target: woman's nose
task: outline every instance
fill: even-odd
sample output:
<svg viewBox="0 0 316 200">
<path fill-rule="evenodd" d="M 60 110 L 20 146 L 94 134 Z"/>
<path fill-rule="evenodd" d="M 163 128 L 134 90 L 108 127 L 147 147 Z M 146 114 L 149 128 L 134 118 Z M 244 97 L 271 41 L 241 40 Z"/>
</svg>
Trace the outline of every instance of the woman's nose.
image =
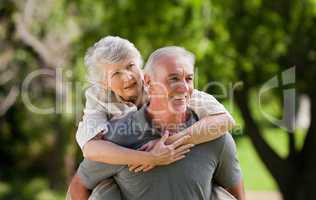
<svg viewBox="0 0 316 200">
<path fill-rule="evenodd" d="M 134 78 L 131 72 L 127 71 L 124 71 L 123 75 L 123 79 L 124 81 L 128 81 Z"/>
</svg>

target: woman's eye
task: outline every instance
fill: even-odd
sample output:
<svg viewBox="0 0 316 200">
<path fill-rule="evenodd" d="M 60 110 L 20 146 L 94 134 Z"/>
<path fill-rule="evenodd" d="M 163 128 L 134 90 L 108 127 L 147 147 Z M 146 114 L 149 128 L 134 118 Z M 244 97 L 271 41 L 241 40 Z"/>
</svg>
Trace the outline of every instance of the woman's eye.
<svg viewBox="0 0 316 200">
<path fill-rule="evenodd" d="M 112 78 L 118 78 L 120 76 L 121 72 L 118 71 L 112 74 Z"/>
<path fill-rule="evenodd" d="M 127 66 L 127 69 L 132 69 L 134 66 L 134 64 L 131 64 Z"/>
</svg>

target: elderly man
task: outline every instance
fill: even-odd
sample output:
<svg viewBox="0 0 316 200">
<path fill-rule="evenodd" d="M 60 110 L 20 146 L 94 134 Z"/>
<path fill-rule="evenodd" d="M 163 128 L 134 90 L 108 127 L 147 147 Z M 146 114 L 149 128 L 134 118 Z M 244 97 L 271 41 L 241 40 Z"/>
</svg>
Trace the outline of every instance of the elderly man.
<svg viewBox="0 0 316 200">
<path fill-rule="evenodd" d="M 179 161 L 167 166 L 157 167 L 150 171 L 137 173 L 130 172 L 126 166 L 106 164 L 85 160 L 80 165 L 77 176 L 79 176 L 81 183 L 88 189 L 92 189 L 102 180 L 113 176 L 120 188 L 124 199 L 138 200 L 141 199 L 211 199 L 211 194 L 213 181 L 225 188 L 238 199 L 244 199 L 242 181 L 240 169 L 236 155 L 235 144 L 230 134 L 225 135 L 216 140 L 198 145 L 192 149 L 185 159 Z M 151 55 L 145 68 L 145 84 L 147 85 L 150 98 L 149 103 L 144 105 L 140 110 L 129 114 L 122 119 L 109 123 L 109 132 L 105 135 L 106 139 L 115 143 L 131 148 L 137 148 L 151 140 L 159 138 L 163 132 L 176 133 L 198 121 L 198 117 L 192 110 L 188 109 L 187 105 L 193 91 L 194 57 L 191 53 L 180 47 L 166 47 L 157 50 Z M 162 143 L 168 136 L 163 136 Z"/>
</svg>

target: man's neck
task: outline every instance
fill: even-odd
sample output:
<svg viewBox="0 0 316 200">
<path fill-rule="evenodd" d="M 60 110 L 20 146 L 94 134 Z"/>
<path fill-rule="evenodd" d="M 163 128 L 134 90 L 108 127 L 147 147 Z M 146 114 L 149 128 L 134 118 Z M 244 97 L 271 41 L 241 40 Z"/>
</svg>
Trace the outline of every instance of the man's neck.
<svg viewBox="0 0 316 200">
<path fill-rule="evenodd" d="M 158 101 L 158 105 L 153 102 L 151 102 L 147 108 L 147 110 L 148 114 L 152 121 L 153 125 L 161 130 L 167 130 L 171 132 L 178 132 L 180 127 L 185 123 L 188 116 L 188 112 L 181 113 L 173 112 L 167 107 L 169 106 L 160 106 Z"/>
</svg>

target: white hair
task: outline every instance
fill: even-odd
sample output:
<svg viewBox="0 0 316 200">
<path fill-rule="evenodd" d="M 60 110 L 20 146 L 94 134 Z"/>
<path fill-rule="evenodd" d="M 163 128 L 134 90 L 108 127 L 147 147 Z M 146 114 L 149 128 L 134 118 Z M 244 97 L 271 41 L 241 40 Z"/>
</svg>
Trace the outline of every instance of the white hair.
<svg viewBox="0 0 316 200">
<path fill-rule="evenodd" d="M 194 67 L 195 63 L 195 58 L 194 54 L 185 49 L 186 48 L 175 46 L 166 46 L 168 47 L 163 47 L 156 50 L 150 55 L 145 65 L 144 70 L 145 73 L 151 75 L 154 73 L 155 64 L 162 58 L 164 57 L 168 57 L 173 56 L 177 58 L 184 58 L 188 60 L 190 64 Z"/>
<path fill-rule="evenodd" d="M 94 83 L 98 81 L 104 80 L 104 76 L 105 72 L 100 66 L 101 65 L 112 63 L 117 63 L 123 61 L 128 58 L 136 58 L 138 63 L 134 63 L 141 68 L 143 62 L 141 55 L 138 49 L 134 45 L 134 44 L 127 40 L 117 36 L 106 36 L 98 41 L 91 47 L 87 51 L 84 58 L 85 64 L 88 69 L 88 80 Z"/>
</svg>

